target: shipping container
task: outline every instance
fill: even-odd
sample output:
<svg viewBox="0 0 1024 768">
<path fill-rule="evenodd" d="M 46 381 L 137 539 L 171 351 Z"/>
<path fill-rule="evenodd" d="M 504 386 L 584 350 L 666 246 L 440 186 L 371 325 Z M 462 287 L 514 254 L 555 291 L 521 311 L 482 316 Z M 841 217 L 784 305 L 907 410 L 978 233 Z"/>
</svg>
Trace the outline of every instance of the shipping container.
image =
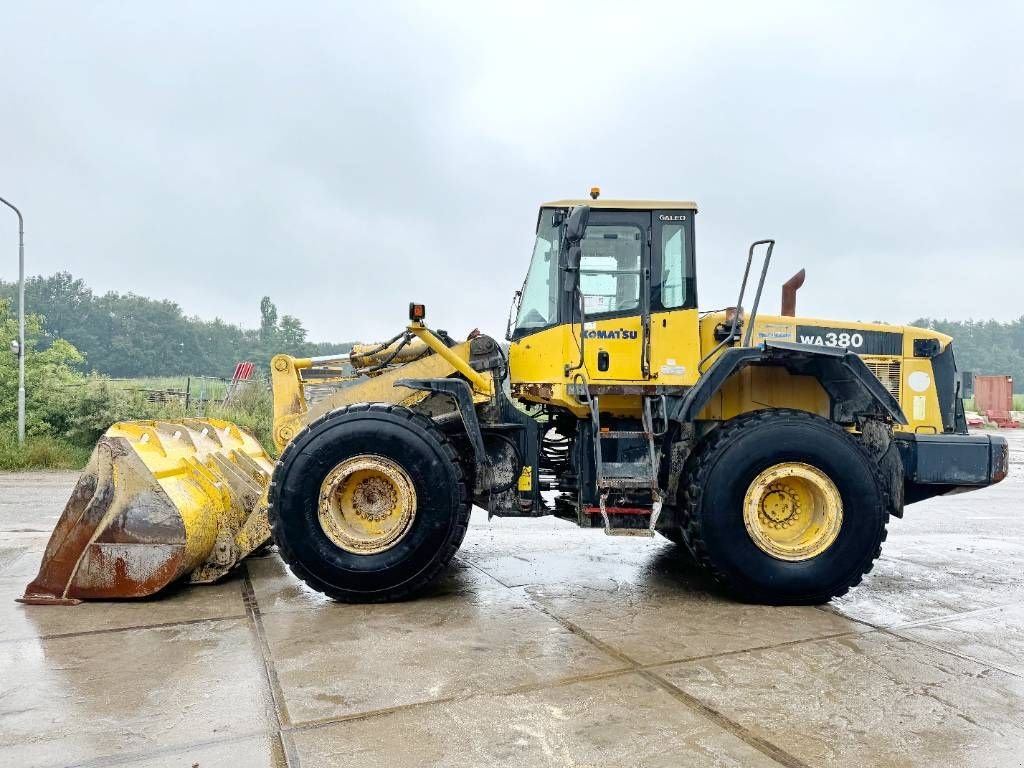
<svg viewBox="0 0 1024 768">
<path fill-rule="evenodd" d="M 993 411 L 1007 414 L 1013 407 L 1013 377 L 1008 375 L 975 375 L 974 380 L 974 385 L 976 409 L 980 412 Z"/>
</svg>

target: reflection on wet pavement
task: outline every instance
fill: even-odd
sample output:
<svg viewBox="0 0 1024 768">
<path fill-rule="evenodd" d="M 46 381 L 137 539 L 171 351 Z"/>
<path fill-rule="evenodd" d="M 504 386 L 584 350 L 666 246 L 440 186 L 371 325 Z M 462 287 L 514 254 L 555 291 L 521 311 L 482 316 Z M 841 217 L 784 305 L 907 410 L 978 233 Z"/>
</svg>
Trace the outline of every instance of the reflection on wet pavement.
<svg viewBox="0 0 1024 768">
<path fill-rule="evenodd" d="M 996 488 L 923 502 L 892 523 L 883 555 L 861 586 L 823 608 L 774 608 L 734 603 L 664 539 L 612 538 L 553 519 L 491 520 L 478 510 L 456 563 L 421 600 L 360 607 L 334 604 L 300 584 L 274 554 L 250 560 L 245 570 L 216 586 L 176 589 L 159 600 L 59 608 L 24 606 L 13 602 L 38 564 L 39 555 L 75 477 L 64 472 L 0 477 L 0 765 L 269 766 L 688 765 L 762 766 L 1019 765 L 1024 744 L 1024 475 L 1019 471 Z M 1024 457 L 1024 437 L 1008 431 L 1016 470 Z"/>
</svg>

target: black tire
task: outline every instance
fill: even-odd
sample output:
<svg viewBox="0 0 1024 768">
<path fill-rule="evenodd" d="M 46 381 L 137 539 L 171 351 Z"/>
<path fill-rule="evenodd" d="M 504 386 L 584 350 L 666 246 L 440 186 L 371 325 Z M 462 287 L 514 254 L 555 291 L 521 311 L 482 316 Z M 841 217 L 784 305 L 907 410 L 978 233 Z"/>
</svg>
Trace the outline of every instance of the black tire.
<svg viewBox="0 0 1024 768">
<path fill-rule="evenodd" d="M 822 604 L 854 587 L 871 568 L 886 537 L 889 502 L 885 483 L 874 459 L 855 438 L 833 422 L 809 413 L 784 409 L 760 411 L 735 418 L 717 428 L 691 457 L 686 472 L 683 514 L 683 531 L 686 542 L 698 561 L 735 596 L 746 601 L 777 605 Z M 828 549 L 809 559 L 796 562 L 778 559 L 759 548 L 748 533 L 743 520 L 743 499 L 752 481 L 766 468 L 785 460 L 807 463 L 827 474 L 842 498 L 843 516 L 838 535 Z"/>
<path fill-rule="evenodd" d="M 342 602 L 383 602 L 407 599 L 430 583 L 451 561 L 466 533 L 472 506 L 458 456 L 444 434 L 428 419 L 402 407 L 383 404 L 357 404 L 333 411 L 307 426 L 288 444 L 275 469 L 269 492 L 269 517 L 275 544 L 293 573 L 314 589 Z M 400 465 L 412 479 L 416 494 L 416 513 L 406 533 L 390 549 L 374 554 L 355 554 L 338 547 L 323 531 L 318 516 L 320 487 L 329 471 L 344 459 L 365 453 L 381 455 Z"/>
</svg>

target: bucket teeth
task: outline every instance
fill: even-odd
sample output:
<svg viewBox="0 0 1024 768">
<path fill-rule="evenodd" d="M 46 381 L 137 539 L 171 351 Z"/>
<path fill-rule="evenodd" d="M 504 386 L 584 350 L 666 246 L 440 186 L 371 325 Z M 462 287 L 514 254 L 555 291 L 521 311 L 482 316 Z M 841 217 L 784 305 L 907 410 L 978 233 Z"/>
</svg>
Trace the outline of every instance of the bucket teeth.
<svg viewBox="0 0 1024 768">
<path fill-rule="evenodd" d="M 101 437 L 59 520 L 44 553 L 38 576 L 30 583 L 20 601 L 41 604 L 72 604 L 80 600 L 141 597 L 153 594 L 173 582 L 187 577 L 197 583 L 217 580 L 269 538 L 265 497 L 273 462 L 252 436 L 226 421 L 190 419 L 178 422 L 137 421 L 116 423 Z"/>
</svg>

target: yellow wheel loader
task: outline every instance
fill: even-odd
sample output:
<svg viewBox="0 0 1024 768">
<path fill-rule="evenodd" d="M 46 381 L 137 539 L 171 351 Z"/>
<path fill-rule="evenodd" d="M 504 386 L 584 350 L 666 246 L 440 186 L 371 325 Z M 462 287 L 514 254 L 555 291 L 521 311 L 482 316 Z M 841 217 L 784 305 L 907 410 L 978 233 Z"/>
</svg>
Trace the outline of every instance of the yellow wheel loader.
<svg viewBox="0 0 1024 768">
<path fill-rule="evenodd" d="M 424 305 L 411 304 L 409 325 L 392 339 L 335 358 L 273 358 L 274 438 L 282 455 L 273 463 L 251 437 L 225 422 L 121 423 L 102 438 L 46 550 L 39 576 L 27 589 L 24 601 L 57 603 L 151 594 L 175 580 L 214 581 L 272 536 L 284 561 L 309 586 L 341 602 L 395 601 L 418 593 L 450 562 L 466 532 L 472 504 L 504 518 L 552 515 L 614 535 L 665 535 L 741 599 L 776 604 L 822 603 L 856 585 L 880 553 L 888 520 L 919 499 L 998 483 L 1008 472 L 1007 445 L 999 436 L 968 434 L 951 338 L 916 327 L 795 317 L 795 293 L 803 274 L 785 284 L 781 315 L 758 313 L 774 240 L 751 245 L 735 307 L 706 313 L 698 309 L 693 203 L 601 200 L 563 200 L 540 207 L 533 258 L 510 315 L 506 346 L 474 331 L 464 342 L 426 327 Z M 764 254 L 749 312 L 743 303 L 756 254 Z M 319 401 L 308 396 L 326 384 L 337 388 Z"/>
</svg>

